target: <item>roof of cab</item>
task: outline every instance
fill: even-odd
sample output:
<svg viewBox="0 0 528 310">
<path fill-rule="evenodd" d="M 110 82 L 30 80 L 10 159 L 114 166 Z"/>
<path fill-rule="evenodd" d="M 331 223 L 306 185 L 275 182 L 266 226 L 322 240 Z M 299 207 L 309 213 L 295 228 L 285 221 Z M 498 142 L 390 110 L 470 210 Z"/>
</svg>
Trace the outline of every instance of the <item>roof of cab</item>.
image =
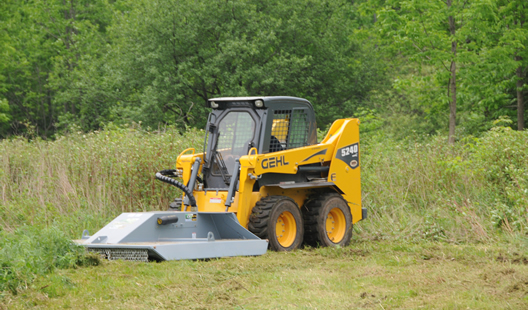
<svg viewBox="0 0 528 310">
<path fill-rule="evenodd" d="M 208 99 L 208 102 L 214 101 L 223 102 L 244 101 L 248 101 L 263 100 L 266 107 L 270 107 L 276 104 L 285 103 L 303 103 L 308 105 L 312 107 L 311 103 L 307 100 L 303 98 L 288 96 L 252 96 L 250 97 L 226 97 L 212 98 Z"/>
</svg>

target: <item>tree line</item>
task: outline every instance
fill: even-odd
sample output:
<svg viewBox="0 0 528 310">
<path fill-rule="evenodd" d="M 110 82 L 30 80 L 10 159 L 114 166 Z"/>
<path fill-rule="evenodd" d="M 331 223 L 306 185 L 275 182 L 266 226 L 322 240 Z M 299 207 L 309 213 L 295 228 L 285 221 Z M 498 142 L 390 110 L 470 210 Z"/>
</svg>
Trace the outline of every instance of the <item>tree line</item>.
<svg viewBox="0 0 528 310">
<path fill-rule="evenodd" d="M 3 0 L 0 7 L 0 137 L 25 134 L 49 138 L 75 125 L 85 131 L 100 129 L 109 123 L 124 124 L 135 122 L 154 128 L 167 125 L 200 127 L 204 125 L 207 113 L 204 105 L 205 99 L 220 96 L 273 95 L 289 95 L 307 98 L 314 104 L 319 126 L 323 128 L 337 118 L 355 116 L 376 118 L 388 123 L 411 117 L 410 126 L 424 133 L 447 132 L 452 143 L 459 134 L 477 134 L 487 129 L 492 121 L 505 116 L 517 121 L 516 128 L 522 130 L 525 125 L 524 97 L 526 85 L 528 27 L 526 23 L 527 5 L 522 1 L 488 0 L 446 1 L 318 0 L 115 0 Z"/>
</svg>

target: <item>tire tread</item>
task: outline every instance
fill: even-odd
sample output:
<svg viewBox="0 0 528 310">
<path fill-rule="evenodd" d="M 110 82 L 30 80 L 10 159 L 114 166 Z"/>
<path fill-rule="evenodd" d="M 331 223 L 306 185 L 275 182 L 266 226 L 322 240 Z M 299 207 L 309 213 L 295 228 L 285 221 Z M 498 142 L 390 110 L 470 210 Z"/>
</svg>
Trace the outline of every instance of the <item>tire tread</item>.
<svg viewBox="0 0 528 310">
<path fill-rule="evenodd" d="M 312 196 L 305 204 L 303 207 L 303 213 L 305 229 L 304 240 L 304 244 L 315 247 L 325 245 L 321 237 L 322 235 L 326 234 L 326 231 L 320 231 L 325 229 L 325 227 L 321 227 L 318 222 L 321 215 L 321 211 L 324 205 L 327 200 L 333 197 L 338 197 L 342 198 L 341 194 L 335 193 L 324 193 L 316 196 Z"/>
</svg>

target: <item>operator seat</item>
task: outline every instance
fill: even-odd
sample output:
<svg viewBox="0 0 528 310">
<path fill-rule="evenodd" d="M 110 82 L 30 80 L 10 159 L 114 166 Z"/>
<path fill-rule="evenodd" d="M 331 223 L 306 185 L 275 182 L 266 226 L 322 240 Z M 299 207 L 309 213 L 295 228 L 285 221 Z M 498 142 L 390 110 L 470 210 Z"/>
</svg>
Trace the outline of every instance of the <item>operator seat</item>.
<svg viewBox="0 0 528 310">
<path fill-rule="evenodd" d="M 270 142 L 269 151 L 270 153 L 273 152 L 283 151 L 284 149 L 281 144 L 281 143 L 275 136 L 271 135 Z"/>
</svg>

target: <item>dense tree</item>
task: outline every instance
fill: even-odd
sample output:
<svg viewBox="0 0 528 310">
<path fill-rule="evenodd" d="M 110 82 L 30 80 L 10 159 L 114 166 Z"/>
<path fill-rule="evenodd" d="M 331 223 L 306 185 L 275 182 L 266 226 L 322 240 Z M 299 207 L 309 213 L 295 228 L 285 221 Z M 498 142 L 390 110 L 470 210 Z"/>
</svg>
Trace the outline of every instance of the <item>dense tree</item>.
<svg viewBox="0 0 528 310">
<path fill-rule="evenodd" d="M 87 131 L 97 129 L 109 122 L 120 123 L 140 122 L 151 127 L 168 124 L 180 126 L 203 126 L 206 113 L 203 103 L 207 98 L 220 96 L 271 95 L 291 95 L 308 98 L 314 105 L 321 128 L 336 118 L 379 113 L 391 119 L 408 117 L 407 123 L 426 120 L 427 126 L 415 125 L 415 129 L 434 133 L 441 127 L 449 128 L 449 142 L 455 141 L 455 124 L 460 123 L 457 134 L 476 133 L 488 129 L 492 121 L 504 115 L 517 118 L 517 129 L 522 130 L 525 125 L 526 74 L 528 70 L 528 45 L 527 5 L 522 0 L 449 0 L 441 1 L 385 0 L 335 1 L 317 0 L 122 0 L 118 1 L 96 0 L 3 0 L 0 4 L 0 138 L 29 131 L 47 137 L 74 124 Z M 385 92 L 388 71 L 394 90 Z"/>
<path fill-rule="evenodd" d="M 43 1 L 35 0 L 25 2 L 9 1 L 3 2 L 0 11 L 1 21 L 0 44 L 4 51 L 1 56 L 0 72 L 0 94 L 8 100 L 11 119 L 9 131 L 0 131 L 0 136 L 4 136 L 9 132 L 16 134 L 36 129 L 40 135 L 47 136 L 54 133 L 60 115 L 77 114 L 80 108 L 72 98 L 65 98 L 61 95 L 65 90 L 78 89 L 74 86 L 76 79 L 72 76 L 84 56 L 95 57 L 102 41 L 99 36 L 111 20 L 111 13 L 104 0 L 95 1 L 73 0 L 66 1 L 60 0 Z"/>
<path fill-rule="evenodd" d="M 56 50 L 57 54 L 53 59 L 53 69 L 48 81 L 50 90 L 54 93 L 53 103 L 58 111 L 57 126 L 66 126 L 73 121 L 86 130 L 97 128 L 106 118 L 106 108 L 100 106 L 105 104 L 88 99 L 92 90 L 83 83 L 85 75 L 92 70 L 95 63 L 91 60 L 99 59 L 105 50 L 107 27 L 112 23 L 112 8 L 103 0 L 96 1 L 86 0 L 72 0 L 66 1 L 62 0 L 52 5 L 46 2 L 48 15 L 39 23 L 45 27 L 47 36 L 57 39 Z"/>
<path fill-rule="evenodd" d="M 526 92 L 526 69 L 528 65 L 528 23 L 528 5 L 523 1 L 482 1 L 475 1 L 474 8 L 474 17 L 471 22 L 471 26 L 474 31 L 469 38 L 474 42 L 473 47 L 475 54 L 472 60 L 472 69 L 468 74 L 467 78 L 470 82 L 470 92 L 475 97 L 480 106 L 489 117 L 494 118 L 507 114 L 511 114 L 512 108 L 516 110 L 517 124 L 518 131 L 524 129 L 524 92 Z"/>
<path fill-rule="evenodd" d="M 112 30 L 115 44 L 109 56 L 113 60 L 109 74 L 116 83 L 112 97 L 119 99 L 114 110 L 116 116 L 145 121 L 152 126 L 158 123 L 172 123 L 182 120 L 189 125 L 204 120 L 203 103 L 208 98 L 219 96 L 269 95 L 290 95 L 308 98 L 315 104 L 320 122 L 326 124 L 337 117 L 350 116 L 381 77 L 379 67 L 373 54 L 367 55 L 367 51 L 353 37 L 353 7 L 344 1 L 310 1 L 302 0 L 280 1 L 212 1 L 151 0 L 145 1 L 134 1 L 134 10 L 118 15 Z"/>
<path fill-rule="evenodd" d="M 383 8 L 379 10 L 379 26 L 385 39 L 392 41 L 395 49 L 399 53 L 408 57 L 420 65 L 425 65 L 433 68 L 434 83 L 445 87 L 445 93 L 437 92 L 438 98 L 433 99 L 432 105 L 442 105 L 448 102 L 449 112 L 449 142 L 454 144 L 455 138 L 456 115 L 457 105 L 457 63 L 460 58 L 460 52 L 463 42 L 466 24 L 464 18 L 467 14 L 468 1 L 458 1 L 454 0 L 438 1 L 396 0 L 386 2 Z"/>
<path fill-rule="evenodd" d="M 205 116 L 203 102 L 208 98 L 216 96 L 261 95 L 290 95 L 306 97 L 314 103 L 322 126 L 338 117 L 351 116 L 356 108 L 364 103 L 369 91 L 384 77 L 368 41 L 353 36 L 365 22 L 356 12 L 355 5 L 343 0 L 335 1 L 294 0 L 284 1 L 239 0 L 233 1 L 193 1 L 189 0 L 121 1 L 110 4 L 104 0 L 93 1 L 83 0 L 32 0 L 22 3 L 11 1 L 3 2 L 1 10 L 4 31 L 0 37 L 0 44 L 7 46 L 4 50 L 0 93 L 9 103 L 9 108 L 2 108 L 3 122 L 10 118 L 11 129 L 1 131 L 0 135 L 23 132 L 34 127 L 40 135 L 46 136 L 73 123 L 85 130 L 93 130 L 110 121 L 121 123 L 141 121 L 147 125 L 172 124 L 200 126 Z"/>
<path fill-rule="evenodd" d="M 464 127 L 473 133 L 489 128 L 491 121 L 505 115 L 513 116 L 511 108 L 517 109 L 518 128 L 522 130 L 524 123 L 524 107 L 525 77 L 528 36 L 526 22 L 526 6 L 523 1 L 482 0 L 421 2 L 422 1 L 385 1 L 380 4 L 378 28 L 385 39 L 385 46 L 419 65 L 419 72 L 396 83 L 399 87 L 403 85 L 407 90 L 423 94 L 419 99 L 429 107 L 429 116 L 436 111 L 446 111 L 448 104 L 450 109 L 449 130 L 450 142 L 454 142 L 454 136 L 457 110 L 465 112 L 463 116 Z"/>
<path fill-rule="evenodd" d="M 514 1 L 499 1 L 499 12 L 498 16 L 500 21 L 501 27 L 504 31 L 503 39 L 498 44 L 504 44 L 510 47 L 510 52 L 516 63 L 515 73 L 516 77 L 515 89 L 517 96 L 517 126 L 518 130 L 523 130 L 525 121 L 524 116 L 525 108 L 523 91 L 526 83 L 526 73 L 528 66 L 528 50 L 526 47 L 528 44 L 528 5 L 525 1 L 518 0 Z"/>
</svg>

